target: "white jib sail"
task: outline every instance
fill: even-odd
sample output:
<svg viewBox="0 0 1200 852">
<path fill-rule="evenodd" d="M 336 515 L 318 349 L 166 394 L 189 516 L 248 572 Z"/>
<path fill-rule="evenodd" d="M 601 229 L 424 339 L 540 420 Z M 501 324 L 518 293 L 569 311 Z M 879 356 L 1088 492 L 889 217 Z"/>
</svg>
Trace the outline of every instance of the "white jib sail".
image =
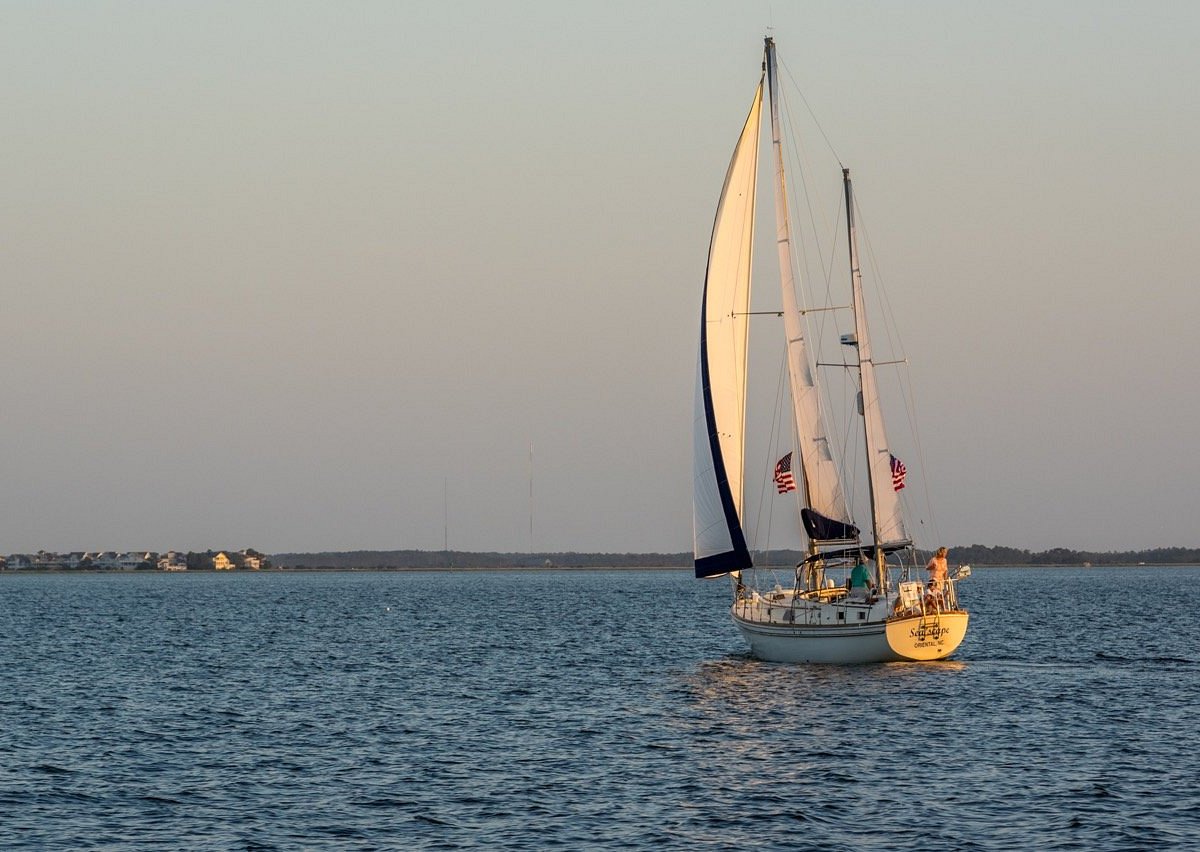
<svg viewBox="0 0 1200 852">
<path fill-rule="evenodd" d="M 715 219 L 706 274 L 694 430 L 694 539 L 698 574 L 702 559 L 719 568 L 724 554 L 736 553 L 749 562 L 741 526 L 742 514 L 747 363 L 748 321 L 762 87 L 761 80 L 730 163 Z M 730 565 L 729 571 L 749 565 Z"/>
<path fill-rule="evenodd" d="M 802 498 L 810 508 L 831 519 L 849 524 L 850 518 L 843 491 L 839 472 L 831 451 L 820 403 L 820 396 L 814 377 L 804 336 L 804 322 L 798 306 L 794 285 L 790 225 L 787 203 L 786 180 L 779 122 L 779 95 L 773 41 L 768 40 L 767 56 L 773 150 L 775 155 L 775 204 L 778 251 L 782 290 L 782 305 L 796 439 L 802 467 L 804 486 Z"/>
</svg>

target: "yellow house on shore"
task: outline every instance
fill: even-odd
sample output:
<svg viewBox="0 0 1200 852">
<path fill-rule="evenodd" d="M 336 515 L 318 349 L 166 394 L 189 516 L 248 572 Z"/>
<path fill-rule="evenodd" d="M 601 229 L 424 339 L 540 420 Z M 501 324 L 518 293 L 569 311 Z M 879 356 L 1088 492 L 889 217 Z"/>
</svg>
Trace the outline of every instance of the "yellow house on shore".
<svg viewBox="0 0 1200 852">
<path fill-rule="evenodd" d="M 225 552 L 219 552 L 213 559 L 213 566 L 215 570 L 232 570 L 236 567 L 234 563 Z"/>
</svg>

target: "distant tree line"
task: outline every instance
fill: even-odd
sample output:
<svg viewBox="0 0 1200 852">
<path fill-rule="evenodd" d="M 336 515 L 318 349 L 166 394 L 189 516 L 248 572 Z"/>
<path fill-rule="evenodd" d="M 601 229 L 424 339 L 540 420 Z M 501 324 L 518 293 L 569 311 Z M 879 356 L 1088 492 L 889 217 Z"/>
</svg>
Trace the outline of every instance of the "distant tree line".
<svg viewBox="0 0 1200 852">
<path fill-rule="evenodd" d="M 1133 551 L 1096 552 L 1054 548 L 1043 551 L 1034 551 L 1009 547 L 973 544 L 948 547 L 951 564 L 1022 566 L 1109 565 L 1164 564 L 1200 564 L 1200 548 L 1184 548 L 1178 547 Z M 796 564 L 807 555 L 802 551 L 778 550 L 765 555 L 769 564 L 777 565 Z M 916 549 L 916 561 L 923 564 L 933 555 L 933 551 Z M 755 555 L 756 564 L 763 564 L 762 555 Z"/>
<path fill-rule="evenodd" d="M 526 553 L 402 550 L 379 551 L 360 550 L 343 552 L 279 553 L 271 556 L 271 563 L 280 568 L 362 570 L 481 568 L 600 568 L 669 567 L 690 568 L 694 559 L 691 552 L 653 553 L 550 552 Z M 1162 548 L 1138 551 L 1096 552 L 1055 548 L 1043 551 L 974 544 L 950 547 L 950 561 L 955 564 L 988 565 L 1128 565 L 1141 563 L 1154 564 L 1200 564 L 1200 548 Z M 754 554 L 755 564 L 794 565 L 805 557 L 804 551 L 773 550 Z M 922 563 L 932 555 L 931 551 L 917 550 L 917 557 Z"/>
<path fill-rule="evenodd" d="M 299 569 L 436 569 L 459 568 L 520 568 L 683 567 L 692 565 L 692 553 L 585 553 L 563 552 L 522 553 L 402 550 L 304 553 L 279 553 L 271 555 L 272 563 L 279 567 Z"/>
<path fill-rule="evenodd" d="M 1101 552 L 1069 550 L 1063 547 L 1040 551 L 974 544 L 967 546 L 957 546 L 950 549 L 950 561 L 961 564 L 1026 565 L 1080 565 L 1086 563 L 1097 565 L 1165 564 L 1200 564 L 1200 548 L 1189 548 L 1175 547 L 1141 550 Z"/>
</svg>

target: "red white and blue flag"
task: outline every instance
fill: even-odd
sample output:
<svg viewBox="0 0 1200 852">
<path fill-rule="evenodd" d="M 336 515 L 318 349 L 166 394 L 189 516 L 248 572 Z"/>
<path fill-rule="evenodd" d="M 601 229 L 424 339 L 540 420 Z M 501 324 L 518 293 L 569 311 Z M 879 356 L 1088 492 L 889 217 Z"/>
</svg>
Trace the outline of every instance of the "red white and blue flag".
<svg viewBox="0 0 1200 852">
<path fill-rule="evenodd" d="M 890 454 L 890 462 L 893 488 L 896 492 L 906 487 L 904 482 L 907 472 L 906 467 L 901 460 Z"/>
<path fill-rule="evenodd" d="M 789 452 L 777 462 L 774 472 L 774 480 L 779 494 L 783 494 L 796 489 L 795 482 L 792 472 L 792 452 Z"/>
</svg>

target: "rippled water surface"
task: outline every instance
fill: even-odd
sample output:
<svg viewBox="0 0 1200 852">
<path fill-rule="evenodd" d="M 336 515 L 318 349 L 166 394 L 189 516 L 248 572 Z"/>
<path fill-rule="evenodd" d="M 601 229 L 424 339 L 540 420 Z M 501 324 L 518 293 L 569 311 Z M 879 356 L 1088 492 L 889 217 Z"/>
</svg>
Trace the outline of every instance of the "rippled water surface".
<svg viewBox="0 0 1200 852">
<path fill-rule="evenodd" d="M 979 569 L 961 590 L 974 618 L 966 640 L 950 662 L 831 668 L 761 663 L 750 658 L 728 618 L 728 583 L 694 581 L 686 571 L 304 574 L 0 575 L 0 845 L 5 848 L 304 849 L 1200 849 L 1200 568 L 1132 569 Z"/>
</svg>

